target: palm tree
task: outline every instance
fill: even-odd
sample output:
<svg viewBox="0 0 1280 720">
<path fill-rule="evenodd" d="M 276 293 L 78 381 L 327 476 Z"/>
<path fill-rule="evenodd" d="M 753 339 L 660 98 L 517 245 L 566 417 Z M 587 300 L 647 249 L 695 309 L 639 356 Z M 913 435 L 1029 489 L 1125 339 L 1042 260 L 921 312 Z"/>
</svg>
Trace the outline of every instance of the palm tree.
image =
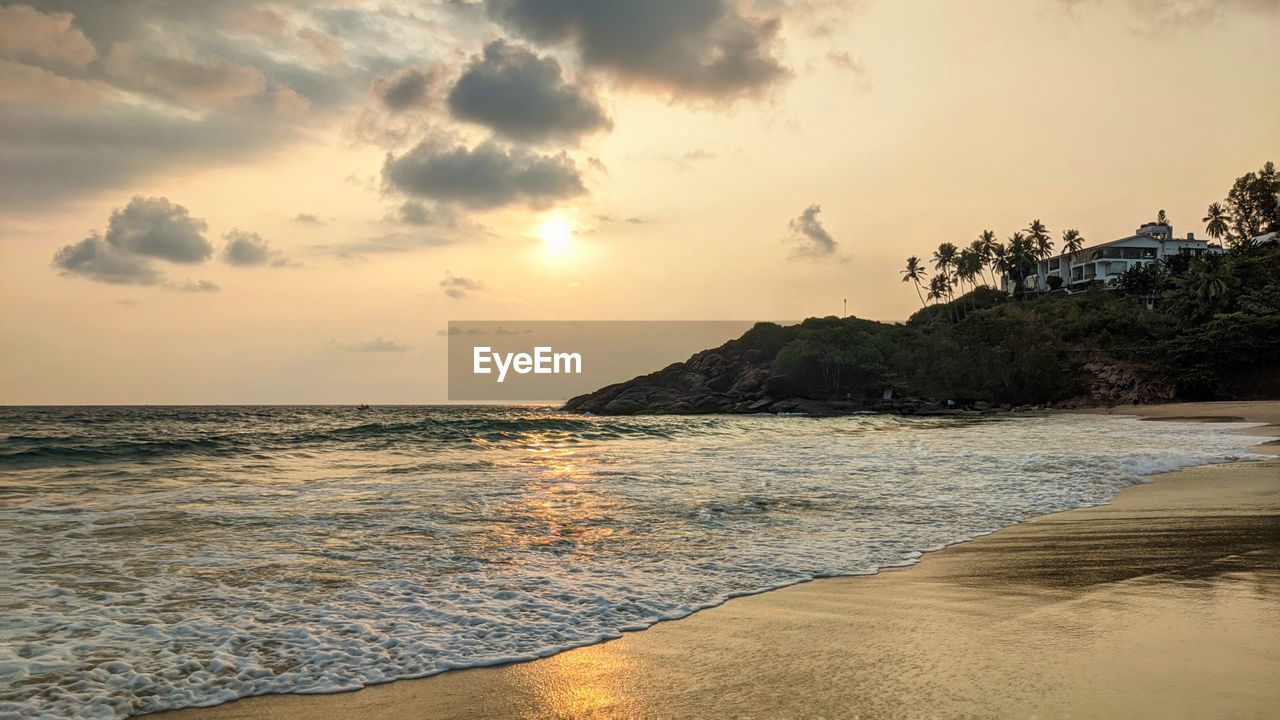
<svg viewBox="0 0 1280 720">
<path fill-rule="evenodd" d="M 1002 243 L 994 240 L 990 249 L 990 258 L 989 262 L 993 276 L 998 272 L 1002 275 L 1006 273 L 1005 266 L 1005 259 L 1007 251 L 1006 246 Z"/>
<path fill-rule="evenodd" d="M 1228 224 L 1232 219 L 1220 203 L 1215 202 L 1208 207 L 1207 215 L 1201 220 L 1206 223 L 1206 232 L 1211 238 L 1218 239 L 1228 232 Z"/>
<path fill-rule="evenodd" d="M 996 255 L 996 250 L 999 245 L 994 232 L 990 230 L 984 230 L 975 243 L 981 246 L 981 255 L 983 263 L 991 270 L 991 283 L 993 287 L 996 284 L 994 275 Z"/>
<path fill-rule="evenodd" d="M 973 275 L 984 284 L 986 284 L 986 278 L 982 275 L 982 271 L 986 263 L 986 253 L 983 245 L 981 239 L 973 241 L 968 247 L 966 251 L 972 259 L 971 262 L 976 263 L 976 268 Z"/>
<path fill-rule="evenodd" d="M 949 292 L 949 279 L 944 275 L 934 275 L 929 281 L 928 300 L 939 302 L 943 300 Z"/>
<path fill-rule="evenodd" d="M 949 242 L 943 242 L 933 254 L 934 265 L 935 269 L 943 273 L 948 273 L 950 269 L 956 261 L 958 250 L 956 246 Z"/>
<path fill-rule="evenodd" d="M 921 282 L 926 276 L 926 272 L 920 263 L 920 259 L 916 256 L 912 256 L 907 259 L 906 269 L 900 271 L 904 276 L 901 282 L 906 282 L 910 281 L 914 284 L 923 306 L 927 303 L 921 293 Z"/>
<path fill-rule="evenodd" d="M 960 278 L 968 282 L 972 291 L 978 287 L 978 282 L 981 278 L 983 263 L 981 251 L 971 247 L 961 251 L 957 264 L 957 273 Z"/>
<path fill-rule="evenodd" d="M 1209 317 L 1218 312 L 1229 310 L 1224 305 L 1228 298 L 1230 289 L 1239 282 L 1226 264 L 1206 258 L 1198 258 L 1193 261 L 1183 280 L 1184 286 L 1195 300 L 1197 305 L 1197 313 L 1202 317 Z"/>
<path fill-rule="evenodd" d="M 1063 244 L 1061 253 L 1059 275 L 1065 282 L 1070 282 L 1071 276 L 1070 271 L 1073 255 L 1083 249 L 1085 240 L 1076 229 L 1068 229 L 1063 231 L 1062 240 Z"/>
<path fill-rule="evenodd" d="M 932 277 L 929 282 L 929 286 L 928 299 L 933 300 L 940 303 L 951 295 L 951 281 L 948 275 L 940 274 Z"/>
<path fill-rule="evenodd" d="M 1062 255 L 1078 252 L 1083 248 L 1085 240 L 1076 229 L 1068 229 L 1063 232 L 1062 240 L 1063 244 L 1062 251 Z"/>
<path fill-rule="evenodd" d="M 1053 242 L 1046 227 L 1039 219 L 1035 219 L 1028 225 L 1028 238 L 1034 245 L 1034 251 L 1037 259 L 1043 259 L 1050 256 L 1053 248 Z"/>
<path fill-rule="evenodd" d="M 1031 238 L 1023 235 L 1019 232 L 1015 232 L 1009 239 L 1003 256 L 1002 267 L 1009 276 L 1012 285 L 1016 292 L 1025 289 L 1025 280 L 1035 269 L 1037 258 L 1037 250 L 1036 245 Z"/>
</svg>

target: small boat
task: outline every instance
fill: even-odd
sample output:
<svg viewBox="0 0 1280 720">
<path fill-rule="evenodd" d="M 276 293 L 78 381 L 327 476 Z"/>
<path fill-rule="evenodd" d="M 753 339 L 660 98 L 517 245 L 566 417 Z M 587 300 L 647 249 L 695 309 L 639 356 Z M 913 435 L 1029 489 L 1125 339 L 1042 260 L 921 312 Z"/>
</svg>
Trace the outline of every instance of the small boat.
<svg viewBox="0 0 1280 720">
<path fill-rule="evenodd" d="M 356 409 L 359 411 L 367 411 L 371 409 L 369 405 L 365 404 L 361 403 L 363 404 L 358 405 Z"/>
</svg>

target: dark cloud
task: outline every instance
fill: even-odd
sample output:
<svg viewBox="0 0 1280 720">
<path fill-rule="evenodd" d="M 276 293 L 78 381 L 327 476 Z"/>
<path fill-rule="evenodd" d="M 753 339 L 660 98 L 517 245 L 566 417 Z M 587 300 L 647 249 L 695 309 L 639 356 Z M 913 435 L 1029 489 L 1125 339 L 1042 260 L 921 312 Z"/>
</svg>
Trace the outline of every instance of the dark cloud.
<svg viewBox="0 0 1280 720">
<path fill-rule="evenodd" d="M 381 337 L 378 337 L 373 340 L 363 342 L 346 344 L 347 343 L 334 343 L 335 347 L 341 350 L 349 352 L 404 352 L 412 349 L 410 346 L 390 340 L 386 340 Z"/>
<path fill-rule="evenodd" d="M 789 221 L 788 226 L 794 235 L 789 240 L 797 246 L 793 253 L 793 257 L 804 257 L 817 258 L 834 256 L 838 249 L 838 243 L 826 229 L 818 218 L 821 208 L 817 203 L 808 207 L 796 218 Z"/>
<path fill-rule="evenodd" d="M 322 226 L 326 224 L 318 215 L 309 213 L 299 213 L 291 219 L 292 221 L 300 224 Z"/>
<path fill-rule="evenodd" d="M 192 218 L 185 207 L 172 203 L 166 198 L 146 198 L 135 195 L 124 209 L 113 211 L 104 240 L 115 248 L 128 253 L 180 263 L 201 263 L 212 255 L 213 247 L 204 235 L 208 225 L 201 219 Z"/>
<path fill-rule="evenodd" d="M 422 226 L 440 224 L 448 226 L 455 224 L 455 219 L 452 213 L 437 208 L 431 207 L 422 202 L 410 200 L 403 203 L 397 208 L 395 217 L 398 222 L 408 225 Z"/>
<path fill-rule="evenodd" d="M 107 77 L 123 88 L 151 93 L 163 98 L 198 107 L 226 106 L 242 99 L 259 95 L 265 92 L 267 83 L 264 73 L 256 68 L 240 65 L 221 59 L 199 62 L 185 58 L 165 57 L 139 52 L 132 43 L 122 43 L 115 46 L 103 64 Z"/>
<path fill-rule="evenodd" d="M 165 198 L 146 198 L 136 195 L 126 207 L 112 212 L 105 235 L 96 233 L 76 244 L 65 246 L 54 255 L 53 264 L 65 274 L 81 275 L 97 281 L 120 284 L 155 284 L 162 277 L 151 261 L 158 260 L 188 264 L 201 263 L 213 253 L 213 247 L 204 236 L 206 225 L 203 220 L 191 217 L 185 207 L 171 203 Z"/>
<path fill-rule="evenodd" d="M 23 183 L 0 182 L 0 207 L 37 211 L 80 195 L 118 187 L 170 168 L 190 168 L 235 161 L 293 138 L 307 119 L 320 112 L 332 112 L 363 95 L 373 77 L 403 63 L 404 42 L 369 41 L 387 27 L 403 27 L 401 39 L 426 21 L 385 17 L 385 9 L 363 9 L 369 22 L 341 37 L 362 50 L 357 57 L 344 58 L 341 43 L 322 31 L 328 9 L 320 2 L 261 3 L 256 0 L 203 0 L 199 2 L 158 3 L 153 0 L 30 0 L 24 4 L 0 6 L 0 58 L 6 61 L 5 103 L 0 108 L 0 177 L 23 177 Z"/>
<path fill-rule="evenodd" d="M 570 140 L 582 135 L 609 129 L 613 126 L 590 87 L 566 81 L 560 63 L 552 57 L 540 57 L 521 45 L 498 40 L 486 45 L 482 55 L 472 59 L 447 95 L 448 106 L 454 117 L 488 126 L 498 133 L 512 139 L 529 142 L 552 140 Z"/>
<path fill-rule="evenodd" d="M 271 249 L 268 242 L 257 233 L 235 229 L 223 236 L 226 241 L 221 254 L 222 261 L 230 265 L 244 267 L 269 265 L 273 267 L 298 267 L 298 264 L 287 259 L 279 252 Z"/>
<path fill-rule="evenodd" d="M 64 275 L 81 275 L 96 281 L 115 284 L 153 285 L 162 279 L 162 275 L 147 258 L 122 252 L 107 243 L 96 233 L 74 245 L 65 246 L 54 255 L 53 264 Z"/>
<path fill-rule="evenodd" d="M 415 66 L 402 69 L 390 75 L 379 77 L 374 81 L 373 91 L 387 109 L 393 112 L 399 112 L 428 106 L 434 102 L 436 89 L 440 79 L 438 71 L 434 68 Z"/>
<path fill-rule="evenodd" d="M 87 66 L 98 55 L 94 45 L 75 24 L 75 18 L 71 13 L 61 12 L 42 13 L 28 5 L 13 5 L 0 8 L 0 58 L 27 63 L 42 68 L 75 72 Z"/>
<path fill-rule="evenodd" d="M 463 277 L 455 276 L 447 271 L 445 277 L 439 283 L 441 288 L 443 288 L 445 295 L 453 299 L 458 300 L 465 298 L 468 293 L 482 291 L 486 289 L 484 283 Z"/>
<path fill-rule="evenodd" d="M 429 138 L 398 157 L 388 154 L 383 170 L 384 181 L 388 187 L 409 196 L 480 209 L 520 203 L 535 208 L 545 207 L 555 201 L 584 194 L 586 190 L 576 164 L 564 153 L 553 155 L 538 154 L 522 148 L 505 148 L 490 140 L 470 149 L 460 145 L 450 147 Z"/>
<path fill-rule="evenodd" d="M 283 142 L 293 135 L 290 126 L 265 122 L 253 113 L 211 112 L 196 118 L 154 112 L 145 108 L 129 107 L 109 109 L 90 114 L 13 109 L 1 114 L 5 132 L 0 133 L 0 177 L 23 177 L 23 182 L 0 182 L 0 206 L 24 210 L 55 204 L 80 194 L 122 185 L 169 166 L 214 166 L 243 158 L 266 141 Z"/>
<path fill-rule="evenodd" d="M 490 15 L 526 38 L 544 44 L 571 43 L 587 67 L 609 71 L 622 80 L 660 88 L 678 97 L 724 98 L 756 93 L 790 74 L 776 56 L 779 17 L 746 16 L 732 0 L 552 0 L 484 0 Z"/>
</svg>

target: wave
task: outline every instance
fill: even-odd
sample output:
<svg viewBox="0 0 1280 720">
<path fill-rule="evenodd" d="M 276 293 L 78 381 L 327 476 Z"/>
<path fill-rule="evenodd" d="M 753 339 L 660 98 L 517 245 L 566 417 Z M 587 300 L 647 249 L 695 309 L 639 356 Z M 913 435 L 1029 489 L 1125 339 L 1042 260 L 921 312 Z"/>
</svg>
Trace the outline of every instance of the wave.
<svg viewBox="0 0 1280 720">
<path fill-rule="evenodd" d="M 168 414 L 154 420 L 153 433 L 171 435 L 169 439 L 140 438 L 124 439 L 105 433 L 52 436 L 21 434 L 0 435 L 0 469 L 30 469 L 121 462 L 148 463 L 182 455 L 229 458 L 240 455 L 279 452 L 318 452 L 343 446 L 376 449 L 411 443 L 425 450 L 453 447 L 484 449 L 487 445 L 551 441 L 563 444 L 636 438 L 670 439 L 676 435 L 714 431 L 724 422 L 713 418 L 691 427 L 674 424 L 666 426 L 628 420 L 580 418 L 557 415 L 509 418 L 464 417 L 460 418 L 440 417 L 437 410 L 435 416 L 412 420 L 368 421 L 297 429 L 255 428 L 233 432 L 200 431 L 209 421 L 208 414 Z M 219 420 L 230 427 L 250 426 L 252 421 L 230 412 Z M 110 425 L 101 420 L 86 421 Z"/>
</svg>

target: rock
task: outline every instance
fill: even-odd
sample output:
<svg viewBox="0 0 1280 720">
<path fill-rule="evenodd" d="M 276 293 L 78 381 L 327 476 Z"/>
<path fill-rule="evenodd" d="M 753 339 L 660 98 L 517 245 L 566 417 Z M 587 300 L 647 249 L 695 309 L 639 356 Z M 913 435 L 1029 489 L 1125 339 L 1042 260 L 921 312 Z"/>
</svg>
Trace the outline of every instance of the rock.
<svg viewBox="0 0 1280 720">
<path fill-rule="evenodd" d="M 791 397 L 798 394 L 798 389 L 788 375 L 783 374 L 781 375 L 771 375 L 763 382 L 763 388 L 766 394 L 776 397 Z"/>
<path fill-rule="evenodd" d="M 762 368 L 752 368 L 739 375 L 732 386 L 732 390 L 746 394 L 761 389 L 764 383 L 769 376 L 768 371 Z"/>
<path fill-rule="evenodd" d="M 645 408 L 645 404 L 635 400 L 627 398 L 617 398 L 605 404 L 601 410 L 601 414 L 616 415 L 630 415 L 639 413 Z"/>
</svg>

